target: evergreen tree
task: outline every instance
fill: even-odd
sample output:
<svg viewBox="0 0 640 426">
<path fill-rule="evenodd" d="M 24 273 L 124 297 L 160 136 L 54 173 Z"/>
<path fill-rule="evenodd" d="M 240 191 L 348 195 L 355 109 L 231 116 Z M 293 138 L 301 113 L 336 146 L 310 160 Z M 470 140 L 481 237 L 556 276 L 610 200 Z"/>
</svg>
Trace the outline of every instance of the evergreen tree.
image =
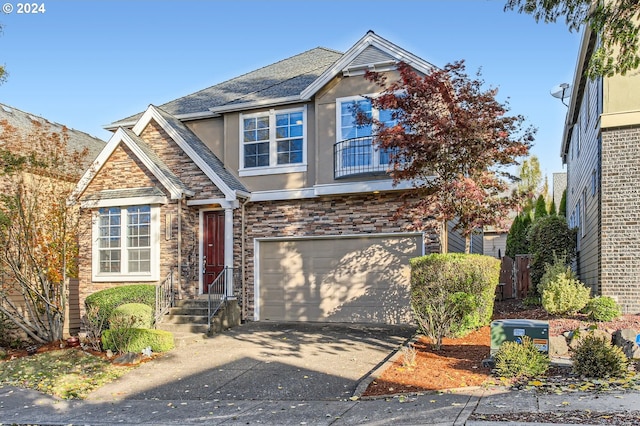
<svg viewBox="0 0 640 426">
<path fill-rule="evenodd" d="M 551 204 L 549 208 L 549 215 L 555 216 L 556 214 L 557 216 L 557 209 L 555 204 L 555 200 L 553 199 L 552 198 Z"/>
<path fill-rule="evenodd" d="M 522 254 L 528 254 L 529 251 L 528 234 L 531 223 L 530 214 L 519 214 L 514 220 L 507 236 L 506 249 L 505 255 L 513 258 L 517 255 Z"/>
<path fill-rule="evenodd" d="M 534 215 L 534 219 L 538 219 L 545 216 L 548 216 L 548 210 L 547 212 L 546 202 L 543 195 L 541 194 L 540 194 L 536 202 Z"/>
<path fill-rule="evenodd" d="M 558 211 L 558 215 L 564 217 L 566 217 L 566 188 L 563 192 L 560 204 Z"/>
</svg>

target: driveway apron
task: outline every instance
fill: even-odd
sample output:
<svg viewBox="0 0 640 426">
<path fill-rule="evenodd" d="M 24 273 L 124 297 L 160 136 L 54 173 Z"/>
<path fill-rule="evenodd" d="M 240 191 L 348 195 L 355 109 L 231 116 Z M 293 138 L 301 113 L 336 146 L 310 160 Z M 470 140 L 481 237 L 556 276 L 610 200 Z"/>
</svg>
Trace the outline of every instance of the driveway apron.
<svg viewBox="0 0 640 426">
<path fill-rule="evenodd" d="M 106 385 L 91 394 L 88 399 L 96 401 L 131 400 L 288 400 L 327 401 L 345 400 L 352 396 L 359 382 L 381 365 L 416 332 L 413 327 L 393 326 L 314 323 L 284 323 L 254 322 L 242 325 L 209 338 L 200 339 L 141 365 L 116 381 Z"/>
</svg>

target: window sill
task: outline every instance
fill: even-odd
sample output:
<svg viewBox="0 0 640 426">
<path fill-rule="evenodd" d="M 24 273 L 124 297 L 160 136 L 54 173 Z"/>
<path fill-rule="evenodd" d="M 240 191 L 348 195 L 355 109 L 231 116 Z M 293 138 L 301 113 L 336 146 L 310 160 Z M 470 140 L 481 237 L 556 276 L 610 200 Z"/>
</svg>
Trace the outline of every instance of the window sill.
<svg viewBox="0 0 640 426">
<path fill-rule="evenodd" d="M 153 274 L 138 275 L 134 274 L 120 274 L 118 275 L 96 275 L 92 276 L 92 281 L 95 282 L 143 282 L 158 281 L 160 277 Z"/>
<path fill-rule="evenodd" d="M 239 170 L 239 175 L 240 177 L 265 175 L 282 174 L 302 172 L 307 172 L 307 164 L 297 164 L 299 165 L 294 165 L 271 167 L 252 168 L 242 169 Z"/>
</svg>

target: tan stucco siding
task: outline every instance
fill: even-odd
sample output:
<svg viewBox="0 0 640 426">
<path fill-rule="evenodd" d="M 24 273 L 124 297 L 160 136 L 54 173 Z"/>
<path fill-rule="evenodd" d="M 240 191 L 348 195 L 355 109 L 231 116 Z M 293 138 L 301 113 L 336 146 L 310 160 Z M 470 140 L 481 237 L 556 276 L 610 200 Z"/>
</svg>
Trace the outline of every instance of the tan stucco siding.
<svg viewBox="0 0 640 426">
<path fill-rule="evenodd" d="M 183 122 L 222 162 L 227 161 L 224 143 L 224 121 L 223 117 L 217 117 L 215 118 L 200 120 Z"/>
</svg>

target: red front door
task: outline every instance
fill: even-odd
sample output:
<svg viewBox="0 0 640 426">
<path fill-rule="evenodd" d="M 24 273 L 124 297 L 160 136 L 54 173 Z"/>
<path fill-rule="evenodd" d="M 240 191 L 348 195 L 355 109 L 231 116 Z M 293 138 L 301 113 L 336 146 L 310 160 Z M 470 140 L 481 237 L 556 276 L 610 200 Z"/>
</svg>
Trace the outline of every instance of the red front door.
<svg viewBox="0 0 640 426">
<path fill-rule="evenodd" d="M 224 233 L 225 216 L 224 211 L 212 211 L 204 213 L 203 240 L 203 293 L 208 294 L 210 285 L 224 268 Z M 218 289 L 212 288 L 211 293 L 222 293 L 223 288 Z"/>
</svg>

